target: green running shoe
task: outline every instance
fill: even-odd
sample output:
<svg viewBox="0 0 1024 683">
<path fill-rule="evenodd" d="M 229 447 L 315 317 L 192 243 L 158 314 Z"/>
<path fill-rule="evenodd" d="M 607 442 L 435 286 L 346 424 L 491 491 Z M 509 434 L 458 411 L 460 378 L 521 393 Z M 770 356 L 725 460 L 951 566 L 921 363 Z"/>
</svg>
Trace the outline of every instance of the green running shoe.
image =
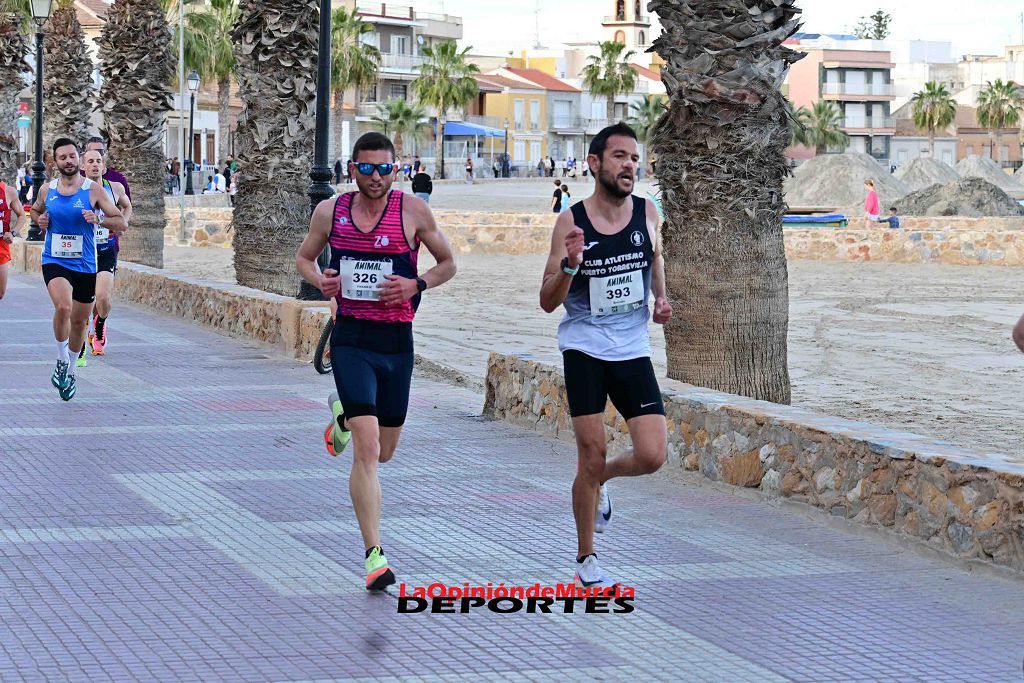
<svg viewBox="0 0 1024 683">
<path fill-rule="evenodd" d="M 328 401 L 329 407 L 332 413 L 332 420 L 325 430 L 324 437 L 326 447 L 329 455 L 336 456 L 343 452 L 351 440 L 351 431 L 347 430 L 342 430 L 338 425 L 338 419 L 343 413 L 343 406 L 337 393 L 332 393 Z"/>
<path fill-rule="evenodd" d="M 87 366 L 86 349 L 86 344 L 83 343 L 83 345 L 79 355 L 76 361 L 76 367 L 83 368 Z"/>
<path fill-rule="evenodd" d="M 58 360 L 54 371 L 51 377 L 51 384 L 56 388 L 61 389 L 67 381 L 67 372 L 70 365 L 64 361 Z"/>
<path fill-rule="evenodd" d="M 74 375 L 69 375 L 65 384 L 59 389 L 60 397 L 65 401 L 70 401 L 75 396 L 77 388 L 76 385 L 76 380 Z"/>
<path fill-rule="evenodd" d="M 372 591 L 379 591 L 395 583 L 396 579 L 380 546 L 376 546 L 370 550 L 370 554 L 365 561 L 365 565 L 367 574 L 366 585 L 366 589 Z"/>
</svg>

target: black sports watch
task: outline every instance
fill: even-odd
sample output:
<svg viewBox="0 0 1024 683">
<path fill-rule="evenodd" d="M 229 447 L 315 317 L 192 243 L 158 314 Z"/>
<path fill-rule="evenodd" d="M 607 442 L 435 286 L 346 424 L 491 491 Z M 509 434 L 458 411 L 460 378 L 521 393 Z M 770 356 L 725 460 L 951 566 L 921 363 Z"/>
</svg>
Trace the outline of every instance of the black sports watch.
<svg viewBox="0 0 1024 683">
<path fill-rule="evenodd" d="M 422 293 L 422 292 L 426 290 L 428 286 L 426 281 L 421 277 L 417 277 L 416 279 L 418 291 Z"/>
</svg>

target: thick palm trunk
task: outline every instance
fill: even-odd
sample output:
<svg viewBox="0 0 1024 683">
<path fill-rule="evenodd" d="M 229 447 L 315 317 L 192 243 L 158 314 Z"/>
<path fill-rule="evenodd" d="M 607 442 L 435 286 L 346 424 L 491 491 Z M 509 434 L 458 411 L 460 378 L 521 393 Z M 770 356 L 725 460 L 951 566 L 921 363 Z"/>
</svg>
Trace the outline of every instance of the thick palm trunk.
<svg viewBox="0 0 1024 683">
<path fill-rule="evenodd" d="M 239 284 L 293 297 L 299 292 L 299 277 L 295 267 L 295 254 L 309 226 L 308 174 L 313 160 L 319 13 L 317 0 L 240 0 L 241 16 L 234 32 L 237 78 L 245 112 L 238 130 L 239 172 L 240 178 L 233 217 L 235 275 Z"/>
<path fill-rule="evenodd" d="M 100 67 L 104 79 L 100 96 L 107 134 L 110 140 L 109 165 L 123 172 L 131 184 L 134 214 L 127 234 L 121 242 L 121 255 L 125 260 L 163 268 L 163 247 L 166 222 L 164 204 L 165 157 L 163 147 L 163 133 L 167 113 L 173 108 L 170 87 L 174 65 L 170 47 L 171 35 L 160 0 L 116 0 L 107 11 L 107 20 L 97 41 L 103 60 Z"/>
<path fill-rule="evenodd" d="M 435 169 L 435 179 L 444 179 L 446 176 L 445 172 L 443 140 L 444 140 L 444 130 L 446 123 L 446 115 L 443 113 L 438 116 L 435 156 L 437 160 L 437 169 Z"/>
<path fill-rule="evenodd" d="M 613 96 L 609 95 L 607 99 L 606 106 L 606 125 L 612 125 L 615 123 L 614 116 L 614 106 L 615 104 Z"/>
<path fill-rule="evenodd" d="M 88 121 L 93 109 L 92 64 L 84 42 L 84 34 L 73 5 L 56 8 L 46 24 L 44 46 L 44 146 L 49 149 L 55 139 L 65 137 L 80 141 L 87 137 Z"/>
<path fill-rule="evenodd" d="M 934 129 L 929 129 L 929 157 L 933 159 L 935 158 L 935 133 Z"/>
<path fill-rule="evenodd" d="M 21 18 L 16 15 L 8 15 L 0 20 L 0 180 L 13 185 L 17 171 L 18 131 L 17 126 L 19 97 L 23 86 L 22 76 L 28 70 L 25 58 L 28 48 L 28 41 L 25 35 L 21 32 L 19 22 Z"/>
<path fill-rule="evenodd" d="M 651 0 L 650 9 L 658 13 L 664 30 L 653 46 L 667 62 L 661 73 L 670 97 L 670 107 L 651 133 L 666 220 L 663 232 L 668 294 L 676 312 L 666 331 L 669 377 L 697 385 L 769 401 L 789 403 L 791 394 L 787 361 L 788 281 L 781 222 L 785 209 L 782 187 L 787 171 L 784 153 L 789 137 L 785 101 L 780 90 L 787 66 L 801 57 L 781 44 L 799 27 L 793 0 Z"/>
<path fill-rule="evenodd" d="M 230 92 L 231 80 L 230 76 L 225 76 L 218 79 L 218 120 L 220 144 L 219 145 L 219 158 L 215 161 L 215 165 L 219 165 L 226 161 L 229 151 L 230 123 Z"/>
<path fill-rule="evenodd" d="M 337 159 L 342 157 L 344 153 L 342 150 L 344 127 L 344 90 L 340 89 L 334 91 L 334 99 L 331 116 L 332 116 L 332 134 L 331 159 Z"/>
</svg>

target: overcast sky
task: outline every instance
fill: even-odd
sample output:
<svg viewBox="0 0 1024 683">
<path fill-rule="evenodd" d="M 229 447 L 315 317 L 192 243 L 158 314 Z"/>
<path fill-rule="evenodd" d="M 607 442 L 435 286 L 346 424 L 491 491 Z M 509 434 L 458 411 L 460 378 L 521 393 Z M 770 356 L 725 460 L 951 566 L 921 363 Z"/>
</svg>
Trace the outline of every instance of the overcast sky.
<svg viewBox="0 0 1024 683">
<path fill-rule="evenodd" d="M 950 41 L 954 42 L 954 54 L 973 53 L 1002 54 L 1003 44 L 1022 42 L 1021 19 L 1024 2 L 1016 0 L 869 0 L 865 3 L 834 0 L 797 0 L 803 11 L 804 31 L 826 33 L 843 32 L 853 27 L 861 16 L 880 8 L 893 15 L 893 38 Z M 534 0 L 414 0 L 415 6 L 423 11 L 443 11 L 464 17 L 465 45 L 472 45 L 474 53 L 501 54 L 533 45 L 535 33 L 535 7 L 540 6 L 540 39 L 548 48 L 558 43 L 599 39 L 601 35 L 601 18 L 612 13 L 613 0 L 545 0 L 539 3 Z"/>
</svg>

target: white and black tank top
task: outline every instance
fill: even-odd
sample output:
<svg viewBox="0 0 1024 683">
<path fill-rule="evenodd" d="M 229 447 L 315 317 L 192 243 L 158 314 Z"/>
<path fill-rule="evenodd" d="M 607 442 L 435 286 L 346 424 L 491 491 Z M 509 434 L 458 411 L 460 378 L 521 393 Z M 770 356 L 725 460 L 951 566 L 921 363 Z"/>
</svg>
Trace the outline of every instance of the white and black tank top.
<svg viewBox="0 0 1024 683">
<path fill-rule="evenodd" d="M 579 271 L 574 277 L 564 304 L 565 315 L 559 326 L 558 336 L 560 350 L 576 350 L 602 360 L 617 361 L 650 356 L 650 341 L 648 329 L 650 314 L 649 302 L 654 251 L 647 223 L 646 199 L 632 196 L 633 210 L 629 223 L 616 233 L 609 235 L 598 233 L 589 219 L 583 201 L 573 205 L 571 209 L 575 225 L 583 230 L 585 251 Z"/>
</svg>

